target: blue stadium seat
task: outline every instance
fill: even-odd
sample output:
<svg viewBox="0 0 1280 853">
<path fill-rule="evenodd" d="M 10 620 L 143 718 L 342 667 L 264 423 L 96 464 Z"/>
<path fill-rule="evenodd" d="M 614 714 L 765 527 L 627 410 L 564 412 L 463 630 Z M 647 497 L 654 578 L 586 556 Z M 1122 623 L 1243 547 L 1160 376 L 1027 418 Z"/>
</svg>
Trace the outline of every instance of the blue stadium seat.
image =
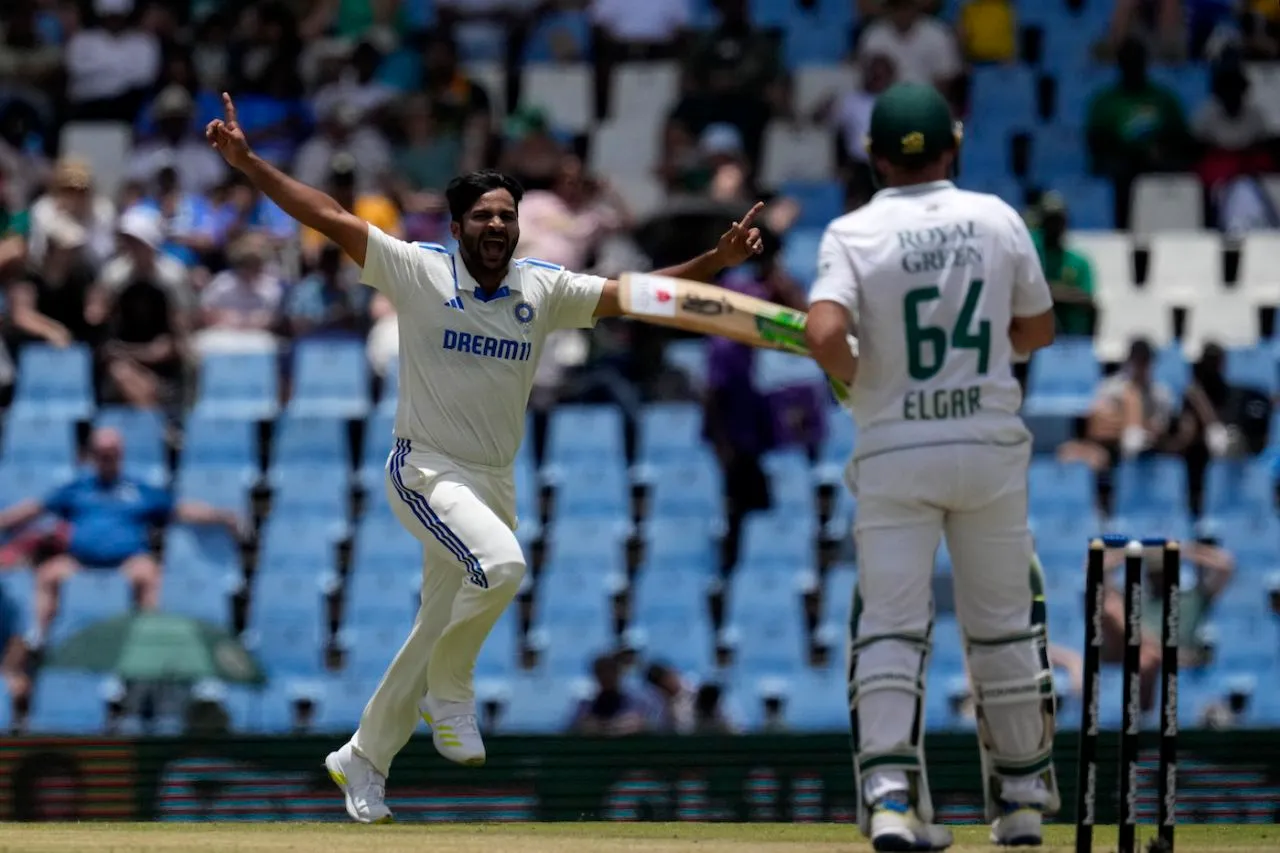
<svg viewBox="0 0 1280 853">
<path fill-rule="evenodd" d="M 842 666 L 837 664 L 821 669 L 805 669 L 792 674 L 789 678 L 789 690 L 785 701 L 784 718 L 788 727 L 796 731 L 842 733 L 848 729 L 849 717 L 846 675 Z"/>
<path fill-rule="evenodd" d="M 714 633 L 706 606 L 690 608 L 681 618 L 652 619 L 647 621 L 633 621 L 633 627 L 642 632 L 644 639 L 644 657 L 648 660 L 663 663 L 680 671 L 698 674 L 709 673 L 714 667 Z"/>
<path fill-rule="evenodd" d="M 654 571 L 642 573 L 635 582 L 632 591 L 631 624 L 652 627 L 658 624 L 664 625 L 694 619 L 707 612 L 707 594 L 710 588 L 710 578 L 705 574 Z"/>
<path fill-rule="evenodd" d="M 371 494 L 381 494 L 384 488 L 386 466 L 394 443 L 394 414 L 379 410 L 374 412 L 366 422 L 363 436 L 358 478 L 361 485 Z"/>
<path fill-rule="evenodd" d="M 1029 514 L 1033 517 L 1050 517 L 1075 516 L 1092 510 L 1095 500 L 1095 474 L 1083 463 L 1061 463 L 1052 458 L 1034 458 L 1028 472 Z"/>
<path fill-rule="evenodd" d="M 391 360 L 382 379 L 382 384 L 374 411 L 374 415 L 393 417 L 398 404 L 398 391 L 399 363 L 398 358 Z"/>
<path fill-rule="evenodd" d="M 540 652 L 537 671 L 555 676 L 566 677 L 588 673 L 595 656 L 613 651 L 617 643 L 608 627 L 600 622 L 583 620 L 565 623 L 548 621 L 530 632 L 530 644 Z"/>
<path fill-rule="evenodd" d="M 539 521 L 541 502 L 540 497 L 542 482 L 531 452 L 519 452 L 514 462 L 513 467 L 517 517 L 521 526 Z"/>
<path fill-rule="evenodd" d="M 644 556 L 640 571 L 645 575 L 653 573 L 691 575 L 701 577 L 710 577 L 716 568 L 716 549 L 710 524 L 700 524 L 690 519 L 672 516 L 652 518 L 645 522 L 641 530 L 644 543 Z"/>
<path fill-rule="evenodd" d="M 755 353 L 754 376 L 755 387 L 764 394 L 805 385 L 818 388 L 823 396 L 823 400 L 829 399 L 826 378 L 820 367 L 811 359 L 771 349 L 761 349 Z"/>
<path fill-rule="evenodd" d="M 293 393 L 287 409 L 292 415 L 325 418 L 361 419 L 366 415 L 370 408 L 369 370 L 364 343 L 360 341 L 316 340 L 296 343 L 293 358 Z"/>
<path fill-rule="evenodd" d="M 1210 462 L 1206 477 L 1205 509 L 1211 516 L 1274 513 L 1275 494 L 1270 465 L 1263 459 L 1247 459 L 1243 460 L 1217 460 Z"/>
<path fill-rule="evenodd" d="M 254 483 L 241 471 L 212 468 L 182 468 L 179 472 L 174 496 L 179 501 L 198 501 L 221 509 L 232 510 L 247 518 L 250 512 L 250 489 Z"/>
<path fill-rule="evenodd" d="M 298 578 L 260 573 L 253 580 L 245 643 L 257 656 L 269 676 L 291 675 L 298 676 L 318 675 L 322 669 L 322 642 L 326 634 L 323 589 L 323 580 L 316 576 L 310 584 L 300 584 Z"/>
<path fill-rule="evenodd" d="M 1224 373 L 1228 381 L 1234 385 L 1251 387 L 1268 396 L 1274 396 L 1277 392 L 1277 362 L 1275 349 L 1266 343 L 1250 348 L 1238 348 L 1229 350 Z"/>
<path fill-rule="evenodd" d="M 1228 515 L 1214 518 L 1214 524 L 1219 537 L 1225 546 L 1232 551 L 1236 559 L 1238 572 L 1242 575 L 1260 577 L 1277 569 L 1280 565 L 1276 556 L 1280 551 L 1280 521 L 1272 514 Z"/>
<path fill-rule="evenodd" d="M 1182 459 L 1163 456 L 1154 456 L 1122 462 L 1115 470 L 1116 510 L 1120 515 L 1129 515 L 1158 512 L 1169 513 L 1181 510 L 1185 507 L 1186 483 L 1185 465 Z"/>
<path fill-rule="evenodd" d="M 857 426 L 849 412 L 838 406 L 832 406 L 826 417 L 826 433 L 819 451 L 819 465 L 834 465 L 842 470 L 852 456 L 856 441 Z"/>
<path fill-rule="evenodd" d="M 544 734 L 565 732 L 572 721 L 578 702 L 590 696 L 590 681 L 583 675 L 559 676 L 539 671 L 531 673 L 517 673 L 503 681 L 509 693 L 507 710 L 499 717 L 497 731 L 505 734 Z"/>
<path fill-rule="evenodd" d="M 1190 368 L 1179 344 L 1174 343 L 1157 350 L 1153 374 L 1153 378 L 1158 382 L 1164 384 L 1175 398 L 1180 398 L 1190 379 Z"/>
<path fill-rule="evenodd" d="M 348 581 L 343 610 L 344 627 L 360 629 L 384 624 L 398 631 L 402 638 L 407 635 L 417 613 L 420 599 L 420 576 L 411 571 L 396 573 L 387 572 L 379 573 L 353 571 Z"/>
<path fill-rule="evenodd" d="M 239 582 L 238 573 L 225 572 L 221 574 L 186 572 L 165 575 L 161 588 L 159 609 L 165 612 L 185 616 L 214 625 L 224 630 L 232 629 L 232 614 L 229 597 Z"/>
<path fill-rule="evenodd" d="M 1022 130 L 1030 130 L 1037 124 L 1035 75 L 1029 68 L 1017 65 L 978 66 L 973 70 L 970 121 L 975 126 L 981 126 L 986 130 L 1012 132 Z"/>
<path fill-rule="evenodd" d="M 811 516 L 796 517 L 774 512 L 757 512 L 748 516 L 744 524 L 740 562 L 743 567 L 809 567 L 814 558 L 814 540 L 816 520 Z"/>
<path fill-rule="evenodd" d="M 352 571 L 402 574 L 420 566 L 422 561 L 422 544 L 408 532 L 392 514 L 382 514 L 367 514 L 358 525 L 355 537 L 352 556 Z"/>
<path fill-rule="evenodd" d="M 570 464 L 548 466 L 544 474 L 554 485 L 554 514 L 564 518 L 583 516 L 624 518 L 628 516 L 630 504 L 630 485 L 623 457 L 603 456 L 589 463 L 579 460 Z"/>
<path fill-rule="evenodd" d="M 317 576 L 338 576 L 336 542 L 317 534 L 312 525 L 304 518 L 278 516 L 273 514 L 266 522 L 261 531 L 257 568 L 257 572 L 311 579 Z M 353 574 L 364 569 L 359 564 L 353 563 Z"/>
<path fill-rule="evenodd" d="M 1080 415 L 1087 411 L 1101 374 L 1090 340 L 1063 339 L 1036 353 L 1031 363 L 1028 380 L 1028 398 L 1023 409 L 1030 414 Z"/>
<path fill-rule="evenodd" d="M 32 733 L 99 735 L 104 731 L 106 720 L 105 686 L 109 681 L 102 674 L 46 669 L 40 672 L 35 681 L 29 725 Z"/>
<path fill-rule="evenodd" d="M 39 463 L 10 463 L 6 461 L 0 461 L 0 507 L 7 507 L 27 499 L 43 500 L 56 488 L 69 481 L 73 475 L 73 469 L 69 466 L 51 466 Z"/>
<path fill-rule="evenodd" d="M 1026 208 L 1026 192 L 1023 186 L 1016 178 L 1006 175 L 980 175 L 963 173 L 963 165 L 959 186 L 964 189 L 995 195 L 1019 212 Z"/>
<path fill-rule="evenodd" d="M 538 580 L 534 611 L 534 627 L 540 628 L 554 624 L 568 629 L 575 626 L 581 630 L 584 636 L 591 637 L 602 631 L 607 634 L 613 630 L 611 595 L 625 583 L 621 575 L 601 573 L 582 566 L 572 567 L 558 566 L 553 563 L 547 566 Z"/>
<path fill-rule="evenodd" d="M 318 680 L 321 690 L 315 723 L 317 729 L 321 731 L 340 731 L 353 730 L 357 726 L 365 706 L 381 679 L 382 671 L 370 672 L 348 666 L 341 673 L 323 676 Z"/>
<path fill-rule="evenodd" d="M 724 510 L 723 477 L 718 464 L 708 451 L 681 463 L 646 466 L 640 470 L 643 480 L 649 484 L 649 516 L 655 518 L 681 518 L 717 521 L 723 518 Z"/>
<path fill-rule="evenodd" d="M 209 353 L 202 358 L 199 382 L 199 395 L 195 408 L 196 415 L 247 420 L 267 420 L 274 418 L 279 409 L 279 379 L 276 355 L 265 353 L 241 353 L 229 354 Z"/>
<path fill-rule="evenodd" d="M 244 476 L 256 479 L 260 465 L 258 431 L 257 424 L 249 421 L 211 416 L 192 415 L 185 423 L 182 454 L 180 465 L 184 467 L 220 468 L 243 472 Z"/>
<path fill-rule="evenodd" d="M 165 436 L 167 429 L 163 415 L 157 410 L 122 407 L 108 407 L 99 411 L 94 423 L 97 428 L 113 428 L 120 432 L 124 441 L 124 469 L 127 475 L 156 486 L 162 486 L 168 482 L 168 464 L 166 440 Z"/>
<path fill-rule="evenodd" d="M 412 622 L 397 618 L 374 620 L 348 619 L 336 637 L 336 643 L 344 650 L 343 669 L 367 672 L 384 672 L 391 663 L 409 633 Z"/>
<path fill-rule="evenodd" d="M 1103 179 L 1083 176 L 1070 180 L 1055 176 L 1049 183 L 1048 187 L 1061 193 L 1066 201 L 1069 213 L 1070 226 L 1073 231 L 1084 230 L 1110 230 L 1115 227 L 1114 214 L 1114 191 L 1110 183 Z"/>
<path fill-rule="evenodd" d="M 744 570 L 736 575 L 726 591 L 726 616 L 729 624 L 745 628 L 766 617 L 771 612 L 783 613 L 798 618 L 799 612 L 801 581 L 805 574 L 796 565 L 784 570 L 763 572 L 750 570 Z"/>
<path fill-rule="evenodd" d="M 1192 63 L 1184 65 L 1153 65 L 1150 69 L 1151 80 L 1170 89 L 1177 95 L 1187 113 L 1197 108 L 1210 94 L 1208 67 L 1206 63 Z"/>
<path fill-rule="evenodd" d="M 599 404 L 560 406 L 553 410 L 549 419 L 546 451 L 548 463 L 594 465 L 605 459 L 625 460 L 622 412 L 615 406 Z"/>
<path fill-rule="evenodd" d="M 330 529 L 345 530 L 349 513 L 350 485 L 348 473 L 343 467 L 319 466 L 314 468 L 274 469 L 271 483 L 273 490 L 271 512 L 273 516 L 296 517 L 310 520 L 317 525 L 325 525 Z"/>
<path fill-rule="evenodd" d="M 501 616 L 483 645 L 477 660 L 474 675 L 476 679 L 505 678 L 517 671 L 519 649 L 519 629 L 517 613 L 515 607 L 508 607 Z"/>
<path fill-rule="evenodd" d="M 18 352 L 18 370 L 14 396 L 11 408 L 11 416 L 34 416 L 72 420 L 86 420 L 90 418 L 94 405 L 90 352 L 85 345 L 76 343 L 62 349 L 42 344 L 27 344 Z"/>
<path fill-rule="evenodd" d="M 750 679 L 765 676 L 788 676 L 801 671 L 807 664 L 807 646 L 798 609 L 784 610 L 777 608 L 748 624 L 734 623 L 737 642 L 735 647 L 733 668 L 740 678 Z"/>
<path fill-rule="evenodd" d="M 224 578 L 229 575 L 239 576 L 241 567 L 239 544 L 226 528 L 213 525 L 172 524 L 165 530 L 164 549 L 165 578 L 187 575 Z"/>
<path fill-rule="evenodd" d="M 1057 97 L 1055 121 L 1066 125 L 1085 126 L 1088 106 L 1092 97 L 1104 86 L 1111 84 L 1116 78 L 1117 73 L 1113 68 L 1094 65 L 1087 65 L 1056 76 L 1057 86 Z"/>
<path fill-rule="evenodd" d="M 666 368 L 684 374 L 694 390 L 698 391 L 705 387 L 708 369 L 707 364 L 708 358 L 706 341 L 701 339 L 671 341 L 665 348 L 663 356 Z M 807 287 L 812 278 L 798 278 L 802 285 Z M 816 259 L 817 242 L 812 247 Z M 810 259 L 809 263 L 816 264 L 816 260 Z M 787 266 L 788 271 L 792 272 L 791 267 Z"/>
<path fill-rule="evenodd" d="M 836 64 L 843 60 L 850 50 L 850 39 L 848 26 L 834 26 L 826 16 L 817 13 L 805 14 L 792 14 L 783 31 L 783 56 L 787 67 L 792 69 L 815 65 L 822 66 Z"/>
<path fill-rule="evenodd" d="M 833 220 L 841 216 L 845 211 L 843 188 L 836 181 L 790 181 L 783 184 L 780 190 L 782 195 L 796 200 L 801 207 L 800 216 L 796 223 L 796 227 L 823 229 Z"/>
<path fill-rule="evenodd" d="M 817 277 L 817 257 L 823 229 L 814 227 L 796 227 L 787 233 L 783 242 L 781 257 L 781 263 L 788 274 L 807 292 Z"/>
<path fill-rule="evenodd" d="M 842 631 L 847 630 L 852 616 L 852 603 L 857 581 L 856 568 L 851 564 L 841 563 L 831 568 L 827 575 L 823 592 L 821 622 Z"/>
<path fill-rule="evenodd" d="M 658 464 L 683 462 L 700 454 L 705 448 L 702 433 L 703 411 L 698 404 L 685 402 L 652 403 L 642 410 L 637 431 L 638 462 L 645 464 Z"/>
<path fill-rule="evenodd" d="M 129 581 L 120 573 L 113 570 L 80 571 L 66 580 L 61 587 L 59 613 L 52 626 L 50 639 L 55 645 L 78 631 L 96 623 L 125 614 L 131 609 L 131 591 Z"/>
<path fill-rule="evenodd" d="M 61 417 L 50 417 L 14 412 L 3 423 L 3 443 L 1 457 L 6 464 L 27 465 L 43 465 L 51 468 L 70 469 L 78 463 L 74 422 Z"/>
<path fill-rule="evenodd" d="M 1084 177 L 1087 169 L 1085 146 L 1082 142 L 1083 132 L 1080 127 L 1069 125 L 1050 125 L 1040 127 L 1035 130 L 1032 141 L 1030 172 L 1033 179 L 1042 184 L 1060 180 L 1070 180 Z"/>
<path fill-rule="evenodd" d="M 799 450 L 776 450 L 768 453 L 760 460 L 770 482 L 772 511 L 786 514 L 809 515 L 815 513 L 815 485 L 813 472 L 807 456 Z"/>
<path fill-rule="evenodd" d="M 980 124 L 965 128 L 965 137 L 960 150 L 959 183 L 964 188 L 976 189 L 972 183 L 1010 178 L 1012 174 L 1012 165 L 1010 161 L 1010 131 L 1002 125 L 990 126 Z"/>
<path fill-rule="evenodd" d="M 547 530 L 546 572 L 561 569 L 572 571 L 582 570 L 596 572 L 606 575 L 620 573 L 624 571 L 624 544 L 629 525 L 611 519 L 583 517 L 557 520 Z"/>
<path fill-rule="evenodd" d="M 345 421 L 333 418 L 318 418 L 298 416 L 286 413 L 277 423 L 269 473 L 273 476 L 284 476 L 286 471 L 324 467 L 347 468 L 349 463 L 348 439 Z"/>
</svg>

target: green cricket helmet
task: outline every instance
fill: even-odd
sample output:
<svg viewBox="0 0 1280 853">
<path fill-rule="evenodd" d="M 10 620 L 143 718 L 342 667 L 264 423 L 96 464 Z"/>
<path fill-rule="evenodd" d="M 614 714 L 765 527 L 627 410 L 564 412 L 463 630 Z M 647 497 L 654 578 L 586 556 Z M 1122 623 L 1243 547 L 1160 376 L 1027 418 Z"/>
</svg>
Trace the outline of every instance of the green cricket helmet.
<svg viewBox="0 0 1280 853">
<path fill-rule="evenodd" d="M 932 85 L 902 83 L 891 86 L 878 97 L 874 105 L 865 149 L 873 158 L 883 158 L 893 164 L 908 168 L 925 167 L 946 152 L 958 149 L 963 137 L 963 125 L 953 118 L 950 107 L 944 97 Z"/>
</svg>

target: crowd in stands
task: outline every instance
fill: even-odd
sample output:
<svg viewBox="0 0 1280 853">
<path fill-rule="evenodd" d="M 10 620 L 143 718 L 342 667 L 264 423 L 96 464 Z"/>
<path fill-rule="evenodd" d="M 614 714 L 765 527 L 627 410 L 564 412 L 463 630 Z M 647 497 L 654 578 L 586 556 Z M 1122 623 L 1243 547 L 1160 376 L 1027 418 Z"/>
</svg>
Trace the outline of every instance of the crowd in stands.
<svg viewBox="0 0 1280 853">
<path fill-rule="evenodd" d="M 80 566 L 123 566 L 141 608 L 161 602 L 168 564 L 157 548 L 169 524 L 222 526 L 254 553 L 271 519 L 262 507 L 228 506 L 170 483 L 211 358 L 265 355 L 277 393 L 262 433 L 296 386 L 296 361 L 309 346 L 359 346 L 373 385 L 355 421 L 394 387 L 399 330 L 393 305 L 357 283 L 358 270 L 319 235 L 300 228 L 209 149 L 202 132 L 230 90 L 255 150 L 387 232 L 414 241 L 450 243 L 442 188 L 456 173 L 488 165 L 512 173 L 529 189 L 521 208 L 521 254 L 604 275 L 661 266 L 700 250 L 759 197 L 767 251 L 723 285 L 802 308 L 823 225 L 868 200 L 876 187 L 862 142 L 876 94 L 901 79 L 937 85 L 968 125 L 959 183 L 999 194 L 1028 216 L 1054 296 L 1061 335 L 1085 341 L 1096 399 L 1072 407 L 1037 449 L 1097 473 L 1091 509 L 1122 516 L 1125 466 L 1153 454 L 1183 457 L 1187 518 L 1211 517 L 1213 463 L 1254 456 L 1267 448 L 1275 370 L 1253 383 L 1228 370 L 1238 340 L 1201 340 L 1188 378 L 1180 355 L 1165 369 L 1170 336 L 1114 332 L 1112 293 L 1142 279 L 1126 266 L 1122 283 L 1077 234 L 1084 229 L 1214 227 L 1231 241 L 1279 225 L 1280 91 L 1280 7 L 1264 0 L 962 0 L 316 0 L 154 2 L 150 0 L 7 0 L 0 9 L 0 406 L 20 398 L 26 351 L 85 351 L 94 399 L 74 420 L 85 473 L 36 495 L 0 482 L 0 567 L 35 574 L 34 599 L 0 598 L 0 641 L 15 726 L 25 726 L 61 583 Z M 590 333 L 560 331 L 548 340 L 531 399 L 530 474 L 555 458 L 555 412 L 570 404 L 616 406 L 624 428 L 619 464 L 646 462 L 644 426 L 655 404 L 687 404 L 698 416 L 694 438 L 719 468 L 714 518 L 725 534 L 712 573 L 723 586 L 755 556 L 749 522 L 791 501 L 787 465 L 800 465 L 822 545 L 805 631 L 811 664 L 826 667 L 839 642 L 821 640 L 848 582 L 827 583 L 829 566 L 851 571 L 844 488 L 821 470 L 848 431 L 811 375 L 722 339 L 701 346 L 640 324 L 605 322 Z M 765 689 L 763 708 L 733 708 L 730 683 L 638 656 L 625 640 L 589 665 L 596 684 L 547 718 L 585 732 L 733 730 L 783 726 L 784 686 Z M 126 409 L 156 413 L 167 451 L 154 481 L 125 470 L 132 491 L 102 488 L 104 467 L 120 466 L 121 435 L 92 414 Z M 1200 628 L 1231 573 L 1231 556 L 1206 532 Z M 1064 362 L 1048 356 L 1020 369 L 1031 400 Z M 1089 338 L 1123 341 L 1127 358 L 1101 358 L 1119 370 L 1102 380 Z M 711 626 L 732 628 L 722 587 L 713 586 Z M 1154 269 L 1156 250 L 1138 244 L 1124 262 Z M 26 436 L 12 413 L 4 425 L 6 455 Z M 1224 268 L 1253 269 L 1230 241 Z M 528 592 L 519 637 L 535 624 Z M 342 663 L 331 631 L 328 665 Z M 367 460 L 353 455 L 341 482 Z"/>
</svg>

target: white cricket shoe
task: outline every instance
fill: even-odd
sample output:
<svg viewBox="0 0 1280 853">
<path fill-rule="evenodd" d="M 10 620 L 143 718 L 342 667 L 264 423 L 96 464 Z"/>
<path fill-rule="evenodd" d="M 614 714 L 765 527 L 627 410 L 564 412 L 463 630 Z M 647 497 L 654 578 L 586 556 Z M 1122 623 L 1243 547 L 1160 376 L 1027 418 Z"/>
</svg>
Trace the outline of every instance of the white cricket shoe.
<svg viewBox="0 0 1280 853">
<path fill-rule="evenodd" d="M 445 702 L 434 701 L 428 693 L 419 703 L 419 712 L 423 720 L 432 730 L 434 744 L 440 755 L 451 761 L 468 766 L 482 766 L 486 760 L 485 748 L 479 730 L 474 707 L 471 703 Z"/>
<path fill-rule="evenodd" d="M 883 797 L 873 805 L 871 820 L 871 840 L 873 849 L 880 852 L 905 853 L 909 851 L 943 851 L 952 844 L 952 833 L 944 827 L 923 822 L 910 802 L 905 792 L 894 792 Z"/>
<path fill-rule="evenodd" d="M 1040 846 L 1042 842 L 1042 809 L 1039 805 L 1012 803 L 1003 803 L 1004 814 L 993 822 L 991 832 L 991 843 L 1001 846 Z"/>
<path fill-rule="evenodd" d="M 346 810 L 352 819 L 361 823 L 388 823 L 394 820 L 391 812 L 385 803 L 385 776 L 374 768 L 369 761 L 355 752 L 349 742 L 327 756 L 324 763 L 329 775 L 343 792 Z"/>
</svg>

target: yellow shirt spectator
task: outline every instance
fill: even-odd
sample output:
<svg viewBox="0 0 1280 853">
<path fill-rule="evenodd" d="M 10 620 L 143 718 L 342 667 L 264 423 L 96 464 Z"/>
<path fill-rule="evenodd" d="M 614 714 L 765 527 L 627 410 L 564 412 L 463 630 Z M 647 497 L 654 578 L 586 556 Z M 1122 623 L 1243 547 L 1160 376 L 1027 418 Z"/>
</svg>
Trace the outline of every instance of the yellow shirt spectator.
<svg viewBox="0 0 1280 853">
<path fill-rule="evenodd" d="M 363 195 L 356 198 L 351 210 L 354 215 L 377 227 L 385 233 L 397 237 L 401 235 L 401 220 L 395 205 L 383 195 Z M 303 228 L 300 240 L 304 255 L 311 259 L 318 257 L 320 251 L 328 241 L 323 235 L 311 229 Z"/>
<path fill-rule="evenodd" d="M 969 0 L 961 10 L 958 25 L 962 50 L 967 59 L 974 62 L 1011 62 L 1016 56 L 1016 15 L 1012 3 L 1007 0 Z"/>
</svg>

